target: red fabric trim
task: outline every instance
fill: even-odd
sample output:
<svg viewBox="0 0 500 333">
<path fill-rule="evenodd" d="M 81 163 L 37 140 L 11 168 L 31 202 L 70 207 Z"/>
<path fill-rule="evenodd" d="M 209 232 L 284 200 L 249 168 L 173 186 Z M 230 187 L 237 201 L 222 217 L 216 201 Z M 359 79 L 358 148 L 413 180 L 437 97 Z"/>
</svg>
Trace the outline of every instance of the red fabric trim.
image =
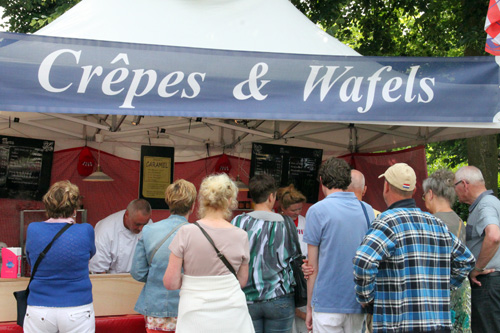
<svg viewBox="0 0 500 333">
<path fill-rule="evenodd" d="M 88 212 L 88 222 L 93 225 L 103 218 L 117 211 L 124 209 L 130 201 L 138 197 L 140 165 L 138 161 L 121 158 L 104 152 L 101 153 L 101 166 L 103 171 L 116 181 L 112 182 L 91 183 L 83 181 L 83 177 L 78 174 L 77 165 L 79 154 L 83 147 L 78 147 L 55 152 L 53 161 L 51 183 L 67 179 L 78 186 L 83 197 L 83 203 Z M 421 183 L 427 176 L 427 170 L 424 146 L 413 148 L 396 152 L 371 154 L 365 153 L 341 156 L 365 175 L 368 189 L 364 200 L 380 211 L 385 210 L 386 206 L 382 197 L 383 179 L 377 178 L 391 165 L 398 162 L 405 162 L 414 168 L 417 175 L 417 192 L 414 197 L 420 207 L 425 207 L 421 198 L 422 192 Z M 37 201 L 6 199 L 0 199 L 0 203 L 2 234 L 0 241 L 5 242 L 9 246 L 19 246 L 20 210 L 44 209 L 43 204 Z M 174 168 L 174 180 L 183 178 L 190 181 L 198 188 L 203 178 L 207 175 L 212 173 L 221 154 L 196 161 L 175 163 Z M 229 175 L 236 179 L 238 173 L 243 182 L 248 183 L 250 160 L 232 156 L 228 156 L 232 167 Z M 166 218 L 170 215 L 168 210 L 153 210 L 152 221 L 158 221 Z M 47 220 L 44 213 L 26 215 L 25 229 L 29 222 Z M 248 192 L 239 192 L 238 201 L 249 201 Z M 301 215 L 305 215 L 311 204 L 305 204 Z M 188 220 L 195 221 L 197 217 L 195 212 Z M 319 201 L 324 197 L 320 189 Z M 81 222 L 81 216 L 77 215 L 77 222 Z"/>
</svg>

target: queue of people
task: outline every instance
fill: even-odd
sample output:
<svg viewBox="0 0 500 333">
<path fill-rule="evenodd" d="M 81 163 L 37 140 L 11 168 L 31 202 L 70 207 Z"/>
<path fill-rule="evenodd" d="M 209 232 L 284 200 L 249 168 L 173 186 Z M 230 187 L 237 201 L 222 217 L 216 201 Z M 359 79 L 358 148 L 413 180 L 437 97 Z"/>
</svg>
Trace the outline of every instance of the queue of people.
<svg viewBox="0 0 500 333">
<path fill-rule="evenodd" d="M 256 175 L 249 180 L 249 192 L 255 207 L 253 211 L 232 217 L 237 204 L 237 186 L 226 174 L 210 175 L 204 179 L 197 194 L 195 186 L 184 180 L 177 180 L 166 188 L 165 199 L 170 208 L 171 217 L 155 223 L 151 222 L 151 208 L 145 199 L 133 200 L 126 209 L 99 222 L 94 230 L 89 224 L 75 224 L 74 218 L 80 199 L 78 187 L 67 180 L 53 184 L 43 199 L 49 220 L 32 223 L 28 227 L 26 249 L 29 263 L 34 264 L 47 244 L 61 231 L 60 236 L 43 259 L 31 283 L 24 332 L 95 332 L 95 324 L 89 273 L 107 273 L 130 272 L 133 278 L 145 284 L 134 309 L 145 316 L 146 332 L 470 332 L 500 332 L 500 201 L 486 189 L 480 169 L 464 166 L 455 173 L 441 169 L 423 181 L 423 198 L 428 213 L 418 209 L 413 198 L 417 181 L 414 170 L 405 163 L 396 163 L 384 172 L 384 188 L 379 190 L 389 208 L 380 213 L 361 200 L 367 188 L 362 174 L 340 159 L 330 158 L 322 164 L 318 175 L 325 198 L 310 207 L 304 219 L 301 213 L 306 198 L 292 185 L 279 189 L 270 175 Z M 293 296 L 295 282 L 291 262 L 300 253 L 308 255 L 302 268 L 309 282 L 307 307 L 296 309 Z M 456 198 L 470 206 L 467 226 L 451 208 Z M 187 223 L 193 211 L 197 198 L 198 202 L 197 223 Z M 290 232 L 298 233 L 300 248 L 294 242 Z"/>
</svg>

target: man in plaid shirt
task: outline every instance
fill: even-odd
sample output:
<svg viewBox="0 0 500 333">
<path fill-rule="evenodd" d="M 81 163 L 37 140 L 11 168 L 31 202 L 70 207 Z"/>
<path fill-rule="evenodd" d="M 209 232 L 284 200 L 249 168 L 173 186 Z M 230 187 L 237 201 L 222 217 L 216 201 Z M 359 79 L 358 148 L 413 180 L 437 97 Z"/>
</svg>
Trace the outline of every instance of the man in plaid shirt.
<svg viewBox="0 0 500 333">
<path fill-rule="evenodd" d="M 441 220 L 417 208 L 412 196 L 415 191 L 416 177 L 414 170 L 405 163 L 399 163 L 392 166 L 380 177 L 385 177 L 383 196 L 388 208 L 372 224 L 353 260 L 357 300 L 365 308 L 373 306 L 373 332 L 451 332 L 450 289 L 459 287 L 463 280 L 474 267 L 475 259 L 469 250 L 447 228 Z"/>
</svg>

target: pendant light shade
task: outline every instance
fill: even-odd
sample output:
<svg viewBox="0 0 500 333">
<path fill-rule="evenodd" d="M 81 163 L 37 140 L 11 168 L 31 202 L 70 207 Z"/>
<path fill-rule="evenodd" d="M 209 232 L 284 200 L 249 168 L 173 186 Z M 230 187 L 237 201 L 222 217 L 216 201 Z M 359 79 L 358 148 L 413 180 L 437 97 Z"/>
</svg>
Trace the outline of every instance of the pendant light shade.
<svg viewBox="0 0 500 333">
<path fill-rule="evenodd" d="M 97 170 L 91 174 L 87 177 L 83 179 L 83 181 L 96 182 L 104 182 L 115 181 L 112 178 L 103 172 L 102 171 L 100 165 L 100 144 L 102 141 L 102 136 L 100 135 L 96 135 L 96 141 L 99 142 L 98 153 L 98 157 Z"/>
<path fill-rule="evenodd" d="M 84 179 L 83 180 L 85 181 L 98 182 L 115 181 L 112 178 L 103 172 L 101 171 L 100 166 L 99 164 L 97 167 L 97 170 L 90 175 Z"/>
</svg>

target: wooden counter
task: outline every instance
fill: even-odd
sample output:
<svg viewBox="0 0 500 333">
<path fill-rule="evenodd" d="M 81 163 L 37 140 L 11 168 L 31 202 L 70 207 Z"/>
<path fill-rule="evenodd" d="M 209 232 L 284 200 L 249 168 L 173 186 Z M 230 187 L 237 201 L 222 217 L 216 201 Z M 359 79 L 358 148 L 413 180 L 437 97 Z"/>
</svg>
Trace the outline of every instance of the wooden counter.
<svg viewBox="0 0 500 333">
<path fill-rule="evenodd" d="M 133 279 L 130 274 L 98 274 L 94 275 L 90 275 L 92 286 L 94 308 L 96 316 L 106 316 L 130 314 L 137 314 L 133 309 L 144 284 Z M 11 321 L 15 321 L 17 316 L 16 303 L 13 294 L 14 291 L 25 289 L 30 278 L 23 278 L 14 279 L 0 279 L 0 322 Z"/>
</svg>

